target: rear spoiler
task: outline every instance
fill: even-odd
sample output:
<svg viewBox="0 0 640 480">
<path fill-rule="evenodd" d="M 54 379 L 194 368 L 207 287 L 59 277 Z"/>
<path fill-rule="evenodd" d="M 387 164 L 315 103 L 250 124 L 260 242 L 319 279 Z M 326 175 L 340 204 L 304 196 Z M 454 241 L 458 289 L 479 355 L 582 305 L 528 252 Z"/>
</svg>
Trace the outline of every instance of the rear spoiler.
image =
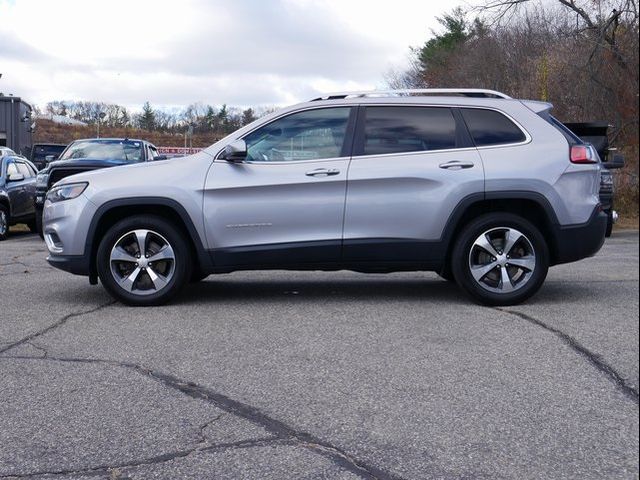
<svg viewBox="0 0 640 480">
<path fill-rule="evenodd" d="M 549 113 L 553 106 L 551 103 L 541 101 L 529 100 L 521 100 L 521 103 L 531 110 L 535 113 L 543 117 L 550 114 Z"/>
</svg>

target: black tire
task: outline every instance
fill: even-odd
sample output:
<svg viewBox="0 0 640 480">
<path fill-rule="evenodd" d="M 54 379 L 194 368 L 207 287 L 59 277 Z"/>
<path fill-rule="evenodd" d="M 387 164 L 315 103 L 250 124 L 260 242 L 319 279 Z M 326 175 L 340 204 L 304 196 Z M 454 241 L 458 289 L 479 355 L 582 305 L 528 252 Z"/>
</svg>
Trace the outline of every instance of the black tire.
<svg viewBox="0 0 640 480">
<path fill-rule="evenodd" d="M 36 231 L 40 237 L 40 238 L 44 240 L 43 225 L 43 211 L 40 209 L 36 208 L 35 219 L 35 233 Z M 30 230 L 33 232 L 34 230 Z"/>
<path fill-rule="evenodd" d="M 6 240 L 8 235 L 9 225 L 9 214 L 8 210 L 4 205 L 0 205 L 0 241 Z"/>
<path fill-rule="evenodd" d="M 188 282 L 192 274 L 192 261 L 190 248 L 181 231 L 165 219 L 155 216 L 146 216 L 138 215 L 121 220 L 109 229 L 100 243 L 97 253 L 97 269 L 100 280 L 109 293 L 115 298 L 125 304 L 135 306 L 147 306 L 164 304 L 173 298 Z M 172 248 L 173 259 L 164 266 L 172 273 L 163 278 L 168 279 L 165 285 L 157 290 L 150 286 L 155 285 L 145 268 L 157 272 L 151 264 L 141 268 L 140 272 L 131 283 L 132 290 L 128 291 L 119 284 L 112 269 L 111 253 L 115 246 L 129 238 L 127 234 L 136 230 L 146 230 L 150 231 L 147 242 L 151 250 L 155 242 L 161 243 L 165 241 Z M 132 263 L 128 261 L 114 263 L 114 270 L 119 271 L 117 265 L 131 265 L 132 270 L 137 269 L 136 264 Z M 146 289 L 133 287 L 145 283 Z M 124 273 L 122 278 L 126 277 L 129 273 Z M 143 248 L 147 251 L 147 245 Z"/>
<path fill-rule="evenodd" d="M 26 224 L 29 229 L 31 233 L 37 233 L 38 230 L 37 225 L 37 221 L 34 217 L 34 219 L 30 221 Z"/>
<path fill-rule="evenodd" d="M 605 235 L 606 239 L 607 238 L 611 237 L 614 223 L 613 222 L 613 216 L 611 211 L 607 211 L 607 225 Z"/>
<path fill-rule="evenodd" d="M 480 216 L 466 225 L 456 239 L 452 254 L 452 271 L 458 285 L 477 302 L 491 306 L 504 306 L 518 304 L 533 296 L 541 287 L 546 277 L 549 266 L 549 255 L 548 246 L 538 228 L 526 219 L 510 213 L 492 213 Z M 506 266 L 501 264 L 477 281 L 471 273 L 471 260 L 478 252 L 487 256 L 484 250 L 474 246 L 474 242 L 486 232 L 498 235 L 508 229 L 515 229 L 526 237 L 513 247 L 513 258 L 507 261 L 509 252 L 503 252 L 497 248 L 499 256 L 488 260 L 488 266 L 494 263 L 506 262 Z M 518 251 L 526 250 L 533 250 L 527 254 L 527 258 L 531 258 L 530 253 L 534 253 L 535 259 L 530 261 L 532 269 L 522 269 L 509 265 L 509 261 L 518 261 Z M 515 283 L 515 289 L 506 292 L 492 291 L 502 289 L 505 282 L 500 282 L 504 268 L 507 272 L 516 272 L 514 277 L 519 276 L 520 283 Z M 510 277 L 509 288 L 514 288 Z M 494 281 L 498 282 L 494 285 L 487 285 Z"/>
</svg>

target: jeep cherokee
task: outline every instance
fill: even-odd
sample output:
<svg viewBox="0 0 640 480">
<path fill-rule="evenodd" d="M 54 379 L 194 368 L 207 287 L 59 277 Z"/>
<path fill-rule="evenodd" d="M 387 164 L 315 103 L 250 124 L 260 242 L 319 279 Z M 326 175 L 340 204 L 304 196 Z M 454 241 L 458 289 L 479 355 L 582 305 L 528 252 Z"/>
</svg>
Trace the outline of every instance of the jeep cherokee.
<svg viewBox="0 0 640 480">
<path fill-rule="evenodd" d="M 604 241 L 607 222 L 598 197 L 601 165 L 597 152 L 550 115 L 552 105 L 542 102 L 513 99 L 501 93 L 482 89 L 430 89 L 331 94 L 278 111 L 251 123 L 199 153 L 188 157 L 83 173 L 62 179 L 48 192 L 44 208 L 44 232 L 51 265 L 101 283 L 117 299 L 131 305 L 157 305 L 167 301 L 189 282 L 211 274 L 253 269 L 348 270 L 363 272 L 432 271 L 454 281 L 475 300 L 488 305 L 507 305 L 525 301 L 541 287 L 550 266 L 582 259 L 598 252 Z"/>
</svg>

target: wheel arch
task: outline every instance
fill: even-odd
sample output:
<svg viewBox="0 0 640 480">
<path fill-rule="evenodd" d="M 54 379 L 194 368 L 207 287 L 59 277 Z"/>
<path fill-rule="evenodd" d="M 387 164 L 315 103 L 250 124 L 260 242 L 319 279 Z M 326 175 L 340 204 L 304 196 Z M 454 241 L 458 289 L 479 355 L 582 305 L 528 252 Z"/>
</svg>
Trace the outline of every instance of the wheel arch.
<svg viewBox="0 0 640 480">
<path fill-rule="evenodd" d="M 134 198 L 118 199 L 107 202 L 98 208 L 90 224 L 85 243 L 85 252 L 89 254 L 89 275 L 91 283 L 97 282 L 97 266 L 96 257 L 100 240 L 110 227 L 123 218 L 142 214 L 157 215 L 170 221 L 178 227 L 185 237 L 193 255 L 194 263 L 194 269 L 207 271 L 211 269 L 210 258 L 203 245 L 197 230 L 191 218 L 183 206 L 173 199 L 162 197 L 136 197 Z"/>
<path fill-rule="evenodd" d="M 488 192 L 467 197 L 462 201 L 451 215 L 445 227 L 442 238 L 446 247 L 444 270 L 449 269 L 454 242 L 462 229 L 471 220 L 480 215 L 493 212 L 502 212 L 514 214 L 523 217 L 538 227 L 546 241 L 549 250 L 551 266 L 556 263 L 558 250 L 557 241 L 555 233 L 558 225 L 558 219 L 548 200 L 541 194 L 535 192 L 519 191 L 505 191 L 501 192 Z"/>
</svg>

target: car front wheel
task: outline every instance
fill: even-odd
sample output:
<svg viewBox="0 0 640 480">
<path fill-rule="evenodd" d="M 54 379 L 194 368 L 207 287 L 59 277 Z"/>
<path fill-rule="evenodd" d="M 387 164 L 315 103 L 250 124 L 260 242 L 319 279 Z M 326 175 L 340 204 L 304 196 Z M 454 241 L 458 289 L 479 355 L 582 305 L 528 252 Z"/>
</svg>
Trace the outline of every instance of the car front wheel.
<svg viewBox="0 0 640 480">
<path fill-rule="evenodd" d="M 160 305 L 170 300 L 183 288 L 191 277 L 192 261 L 188 245 L 179 230 L 162 218 L 153 216 L 134 216 L 122 220 L 109 229 L 100 243 L 97 254 L 97 269 L 100 280 L 112 296 L 126 304 L 137 306 Z"/>
<path fill-rule="evenodd" d="M 4 240 L 7 238 L 9 226 L 9 217 L 7 209 L 2 205 L 0 205 L 0 241 Z"/>
<path fill-rule="evenodd" d="M 456 240 L 452 257 L 452 270 L 458 285 L 475 300 L 485 305 L 500 306 L 517 304 L 526 300 L 537 292 L 545 280 L 549 265 L 548 247 L 539 229 L 526 219 L 509 213 L 494 213 L 481 216 L 466 226 Z"/>
</svg>

